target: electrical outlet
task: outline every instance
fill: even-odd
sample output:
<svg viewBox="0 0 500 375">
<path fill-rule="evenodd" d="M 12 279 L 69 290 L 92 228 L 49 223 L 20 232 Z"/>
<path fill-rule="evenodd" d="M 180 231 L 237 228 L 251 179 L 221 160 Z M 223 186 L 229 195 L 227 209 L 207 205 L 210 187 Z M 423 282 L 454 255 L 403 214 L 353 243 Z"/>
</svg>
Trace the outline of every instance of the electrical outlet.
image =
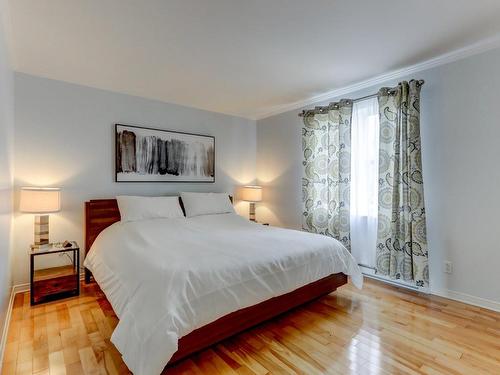
<svg viewBox="0 0 500 375">
<path fill-rule="evenodd" d="M 452 262 L 450 261 L 445 261 L 444 264 L 444 272 L 448 274 L 451 274 L 452 272 Z"/>
</svg>

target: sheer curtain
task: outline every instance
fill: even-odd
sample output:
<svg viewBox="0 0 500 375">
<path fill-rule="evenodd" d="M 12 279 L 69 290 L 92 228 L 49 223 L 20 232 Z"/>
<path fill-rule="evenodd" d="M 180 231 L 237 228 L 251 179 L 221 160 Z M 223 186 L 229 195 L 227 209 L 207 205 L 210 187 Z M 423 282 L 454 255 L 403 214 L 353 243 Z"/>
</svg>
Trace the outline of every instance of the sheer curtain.
<svg viewBox="0 0 500 375">
<path fill-rule="evenodd" d="M 378 215 L 379 135 L 379 120 L 378 101 L 376 97 L 354 103 L 352 115 L 351 134 L 351 174 L 350 201 L 351 252 L 359 264 L 375 268 L 376 262 L 376 250 Z"/>
</svg>

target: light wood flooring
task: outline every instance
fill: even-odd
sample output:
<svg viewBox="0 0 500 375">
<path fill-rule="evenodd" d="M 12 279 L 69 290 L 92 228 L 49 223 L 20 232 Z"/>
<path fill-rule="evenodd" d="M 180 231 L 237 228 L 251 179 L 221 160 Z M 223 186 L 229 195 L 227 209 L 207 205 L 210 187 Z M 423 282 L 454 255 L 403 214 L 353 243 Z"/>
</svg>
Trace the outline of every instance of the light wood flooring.
<svg viewBox="0 0 500 375">
<path fill-rule="evenodd" d="M 438 297 L 430 297 L 390 286 L 367 279 L 362 292 L 349 285 L 328 296 L 299 308 L 193 356 L 166 370 L 165 374 L 365 374 L 500 374 L 500 314 Z M 117 319 L 102 292 L 94 284 L 82 287 L 82 296 L 30 308 L 28 293 L 16 295 L 2 371 L 4 375 L 27 374 L 129 374 L 119 354 L 109 340 Z"/>
</svg>

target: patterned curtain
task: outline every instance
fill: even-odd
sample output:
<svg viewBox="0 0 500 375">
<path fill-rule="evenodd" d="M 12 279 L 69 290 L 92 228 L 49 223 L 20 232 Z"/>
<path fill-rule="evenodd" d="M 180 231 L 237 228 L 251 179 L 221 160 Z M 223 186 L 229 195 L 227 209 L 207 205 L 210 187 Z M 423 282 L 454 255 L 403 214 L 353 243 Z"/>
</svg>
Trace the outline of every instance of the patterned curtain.
<svg viewBox="0 0 500 375">
<path fill-rule="evenodd" d="M 420 82 L 413 81 L 403 82 L 393 89 L 383 88 L 378 93 L 380 124 L 379 177 L 379 204 L 377 246 L 377 272 L 392 278 L 415 282 L 418 287 L 428 286 L 428 256 L 421 157 L 420 120 Z"/>
<path fill-rule="evenodd" d="M 343 100 L 337 103 L 332 103 L 327 110 L 317 113 L 313 111 L 306 112 L 304 118 L 304 126 L 302 130 L 302 146 L 304 158 L 303 191 L 303 230 L 331 236 L 341 241 L 346 248 L 350 250 L 350 216 L 349 211 L 350 189 L 350 151 L 352 100 Z"/>
</svg>

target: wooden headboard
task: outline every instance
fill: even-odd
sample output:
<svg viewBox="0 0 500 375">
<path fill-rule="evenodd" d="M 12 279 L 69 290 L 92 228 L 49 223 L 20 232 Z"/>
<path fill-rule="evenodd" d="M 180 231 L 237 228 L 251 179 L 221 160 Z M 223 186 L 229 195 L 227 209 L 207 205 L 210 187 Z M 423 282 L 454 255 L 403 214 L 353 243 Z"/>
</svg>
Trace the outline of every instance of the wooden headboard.
<svg viewBox="0 0 500 375">
<path fill-rule="evenodd" d="M 103 230 L 114 223 L 120 221 L 121 218 L 116 199 L 98 199 L 85 202 L 85 257 L 93 244 L 93 243 L 102 230 Z M 89 283 L 92 275 L 90 271 L 85 268 L 85 282 Z"/>
<path fill-rule="evenodd" d="M 103 230 L 114 223 L 120 221 L 121 218 L 116 199 L 99 199 L 95 200 L 92 200 L 85 202 L 85 255 L 89 251 L 94 241 L 100 233 Z"/>
</svg>

